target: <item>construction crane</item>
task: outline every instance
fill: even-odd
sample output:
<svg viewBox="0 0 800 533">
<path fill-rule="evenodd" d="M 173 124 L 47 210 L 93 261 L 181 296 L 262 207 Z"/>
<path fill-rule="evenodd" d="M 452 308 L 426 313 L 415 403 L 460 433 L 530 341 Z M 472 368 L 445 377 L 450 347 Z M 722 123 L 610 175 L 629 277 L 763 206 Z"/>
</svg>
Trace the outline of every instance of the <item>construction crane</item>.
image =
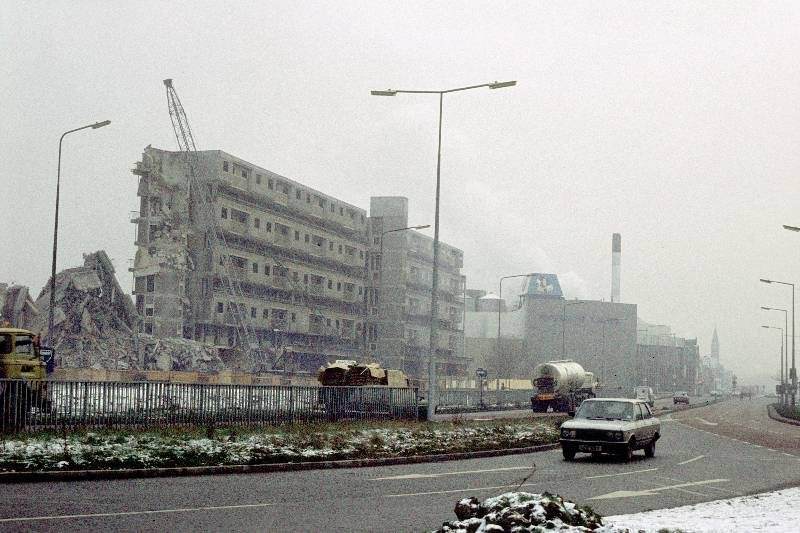
<svg viewBox="0 0 800 533">
<path fill-rule="evenodd" d="M 224 229 L 219 225 L 213 203 L 212 184 L 201 163 L 194 138 L 185 111 L 172 83 L 172 78 L 163 81 L 166 88 L 169 113 L 178 145 L 184 156 L 187 169 L 187 189 L 190 218 L 195 225 L 205 230 L 206 250 L 220 250 L 219 245 L 228 250 Z M 227 254 L 221 253 L 220 262 L 221 269 L 220 278 L 230 300 L 238 338 L 242 341 L 248 358 L 254 369 L 261 369 L 266 365 L 274 368 L 283 356 L 277 349 L 270 355 L 268 350 L 259 347 L 255 329 L 245 308 L 239 307 L 244 298 L 241 281 L 230 273 L 230 260 Z M 308 289 L 300 285 L 298 281 L 288 277 L 292 290 L 292 294 L 298 294 L 306 307 L 310 308 L 313 315 L 320 317 L 324 325 L 325 317 L 309 296 Z M 277 258 L 265 256 L 282 269 L 289 271 Z"/>
<path fill-rule="evenodd" d="M 184 109 L 170 78 L 163 80 L 165 86 L 170 117 L 179 149 L 183 153 L 187 172 L 187 191 L 190 221 L 204 232 L 205 251 L 228 249 L 223 231 L 217 220 L 212 197 L 212 185 L 207 174 L 203 169 L 192 132 Z M 249 361 L 255 367 L 265 360 L 259 346 L 254 326 L 250 321 L 246 309 L 242 309 L 240 303 L 244 299 L 240 280 L 230 273 L 230 260 L 227 254 L 220 253 L 220 261 L 221 271 L 219 275 L 221 283 L 233 305 L 229 306 L 234 320 L 237 337 L 241 342 Z M 213 265 L 213 261 L 206 264 Z"/>
</svg>

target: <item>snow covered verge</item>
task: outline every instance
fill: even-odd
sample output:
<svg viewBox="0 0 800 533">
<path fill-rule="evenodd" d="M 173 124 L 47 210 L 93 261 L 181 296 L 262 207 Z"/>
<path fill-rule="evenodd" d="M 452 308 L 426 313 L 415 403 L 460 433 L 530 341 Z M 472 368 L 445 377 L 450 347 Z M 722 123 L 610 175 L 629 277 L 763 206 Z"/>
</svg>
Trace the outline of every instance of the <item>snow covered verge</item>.
<svg viewBox="0 0 800 533">
<path fill-rule="evenodd" d="M 655 510 L 642 513 L 606 517 L 605 521 L 618 527 L 635 531 L 657 532 L 668 528 L 687 532 L 710 533 L 740 531 L 762 531 L 771 533 L 796 532 L 800 527 L 800 507 L 796 504 L 800 496 L 800 487 L 796 487 L 777 491 L 708 502 L 675 508 Z"/>
<path fill-rule="evenodd" d="M 169 432 L 157 433 L 90 432 L 79 435 L 45 435 L 22 437 L 0 441 L 0 471 L 28 471 L 142 468 L 259 464 L 289 462 L 390 457 L 462 452 L 523 447 L 557 442 L 558 432 L 556 425 L 551 423 L 497 422 L 499 423 L 445 425 L 428 423 L 393 427 L 349 429 L 345 426 L 319 429 L 312 426 L 295 426 L 283 431 L 237 433 L 233 430 L 215 431 L 211 438 L 194 433 Z"/>
<path fill-rule="evenodd" d="M 548 493 L 510 492 L 481 501 L 473 497 L 460 500 L 455 507 L 456 520 L 444 523 L 436 533 L 502 533 L 540 533 L 556 531 L 570 533 L 586 532 L 605 533 L 725 533 L 733 531 L 762 531 L 771 533 L 796 532 L 800 521 L 800 508 L 795 504 L 800 496 L 800 487 L 771 492 L 707 502 L 675 508 L 655 510 L 636 514 L 601 517 L 590 508 L 580 506 Z"/>
</svg>

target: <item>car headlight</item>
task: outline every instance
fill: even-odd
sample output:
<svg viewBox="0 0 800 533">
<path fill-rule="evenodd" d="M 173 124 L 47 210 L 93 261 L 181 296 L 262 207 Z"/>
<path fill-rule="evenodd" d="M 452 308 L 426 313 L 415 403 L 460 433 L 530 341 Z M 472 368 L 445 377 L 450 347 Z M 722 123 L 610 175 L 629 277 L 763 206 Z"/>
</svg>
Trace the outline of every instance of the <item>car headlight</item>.
<svg viewBox="0 0 800 533">
<path fill-rule="evenodd" d="M 564 429 L 561 430 L 561 433 L 562 437 L 567 438 L 573 438 L 576 436 L 576 432 L 577 431 L 564 428 Z"/>
<path fill-rule="evenodd" d="M 622 441 L 624 436 L 622 432 L 615 432 L 614 435 L 615 440 L 620 441 Z"/>
</svg>

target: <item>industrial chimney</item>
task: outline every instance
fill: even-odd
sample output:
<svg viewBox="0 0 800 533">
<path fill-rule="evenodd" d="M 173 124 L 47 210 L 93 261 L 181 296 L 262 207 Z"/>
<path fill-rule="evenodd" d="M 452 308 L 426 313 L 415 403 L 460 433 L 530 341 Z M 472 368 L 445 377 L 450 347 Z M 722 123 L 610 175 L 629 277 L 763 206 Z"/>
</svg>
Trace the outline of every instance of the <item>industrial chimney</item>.
<svg viewBox="0 0 800 533">
<path fill-rule="evenodd" d="M 611 301 L 619 303 L 620 301 L 620 279 L 621 257 L 621 235 L 618 233 L 613 233 L 612 238 L 612 273 L 611 296 Z"/>
</svg>

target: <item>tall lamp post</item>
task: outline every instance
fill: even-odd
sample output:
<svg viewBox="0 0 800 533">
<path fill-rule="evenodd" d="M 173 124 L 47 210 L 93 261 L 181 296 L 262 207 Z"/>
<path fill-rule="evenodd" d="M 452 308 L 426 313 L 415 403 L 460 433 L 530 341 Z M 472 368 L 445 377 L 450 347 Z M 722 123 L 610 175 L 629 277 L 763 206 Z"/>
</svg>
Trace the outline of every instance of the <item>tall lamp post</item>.
<svg viewBox="0 0 800 533">
<path fill-rule="evenodd" d="M 429 225 L 418 225 L 416 226 L 412 226 L 383 231 L 381 232 L 380 237 L 380 250 L 379 259 L 380 263 L 379 272 L 380 287 L 382 288 L 383 284 L 383 272 L 384 260 L 383 256 L 384 250 L 384 237 L 386 234 L 410 230 L 418 230 L 428 228 L 431 226 Z M 379 330 L 379 335 L 383 335 L 383 332 Z M 366 339 L 365 337 L 365 350 L 366 348 Z M 402 369 L 405 371 L 405 368 Z"/>
<path fill-rule="evenodd" d="M 782 364 L 784 356 L 784 328 L 762 325 L 762 328 L 769 329 L 776 329 L 781 331 L 781 354 L 780 358 L 781 362 L 781 378 L 783 397 L 782 402 L 785 406 L 786 400 L 786 391 L 784 387 L 784 382 L 783 369 Z"/>
<path fill-rule="evenodd" d="M 516 85 L 516 81 L 496 82 L 437 91 L 431 90 L 374 90 L 370 92 L 374 96 L 394 96 L 399 93 L 418 94 L 439 94 L 438 142 L 437 157 L 435 205 L 433 256 L 431 303 L 430 336 L 429 374 L 427 415 L 428 419 L 432 419 L 435 411 L 435 383 L 436 375 L 435 362 L 438 322 L 438 267 L 439 233 L 440 178 L 443 98 L 444 94 L 482 88 L 497 89 Z"/>
<path fill-rule="evenodd" d="M 498 307 L 497 314 L 498 312 L 497 339 L 495 349 L 496 353 L 495 355 L 498 362 L 499 362 L 501 349 L 501 315 L 502 293 L 502 284 L 503 280 L 507 279 L 523 277 L 529 277 L 535 275 L 532 273 L 528 273 L 526 274 L 520 274 L 501 277 L 499 282 Z M 499 391 L 499 374 L 498 377 L 497 386 Z"/>
<path fill-rule="evenodd" d="M 791 406 L 794 410 L 796 403 L 796 399 L 797 379 L 795 363 L 795 284 L 787 282 L 765 279 L 761 278 L 760 281 L 764 283 L 772 284 L 772 283 L 791 286 L 792 290 L 792 364 L 789 375 L 789 379 L 792 381 L 791 392 Z"/>
<path fill-rule="evenodd" d="M 111 124 L 109 119 L 104 121 L 84 126 L 64 132 L 61 136 L 59 142 L 56 195 L 55 204 L 54 229 L 52 257 L 49 309 L 48 314 L 48 328 L 47 332 L 48 338 L 48 344 L 52 346 L 53 342 L 53 331 L 55 296 L 55 288 L 57 253 L 58 223 L 59 213 L 60 187 L 60 173 L 61 163 L 62 145 L 64 137 L 71 133 L 90 128 L 97 129 Z"/>
<path fill-rule="evenodd" d="M 566 358 L 565 345 L 565 333 L 566 313 L 566 309 L 568 305 L 580 305 L 586 303 L 582 301 L 570 301 L 564 300 L 563 310 L 562 325 L 562 358 Z"/>
<path fill-rule="evenodd" d="M 785 352 L 782 347 L 782 358 L 780 368 L 780 381 L 783 389 L 782 398 L 782 404 L 786 404 L 787 397 L 786 384 L 786 375 L 785 370 L 787 363 L 787 358 Z M 761 306 L 761 310 L 774 311 L 780 311 L 784 313 L 785 317 L 785 328 L 784 332 L 786 341 L 784 345 L 788 347 L 788 310 L 763 306 Z"/>
</svg>

